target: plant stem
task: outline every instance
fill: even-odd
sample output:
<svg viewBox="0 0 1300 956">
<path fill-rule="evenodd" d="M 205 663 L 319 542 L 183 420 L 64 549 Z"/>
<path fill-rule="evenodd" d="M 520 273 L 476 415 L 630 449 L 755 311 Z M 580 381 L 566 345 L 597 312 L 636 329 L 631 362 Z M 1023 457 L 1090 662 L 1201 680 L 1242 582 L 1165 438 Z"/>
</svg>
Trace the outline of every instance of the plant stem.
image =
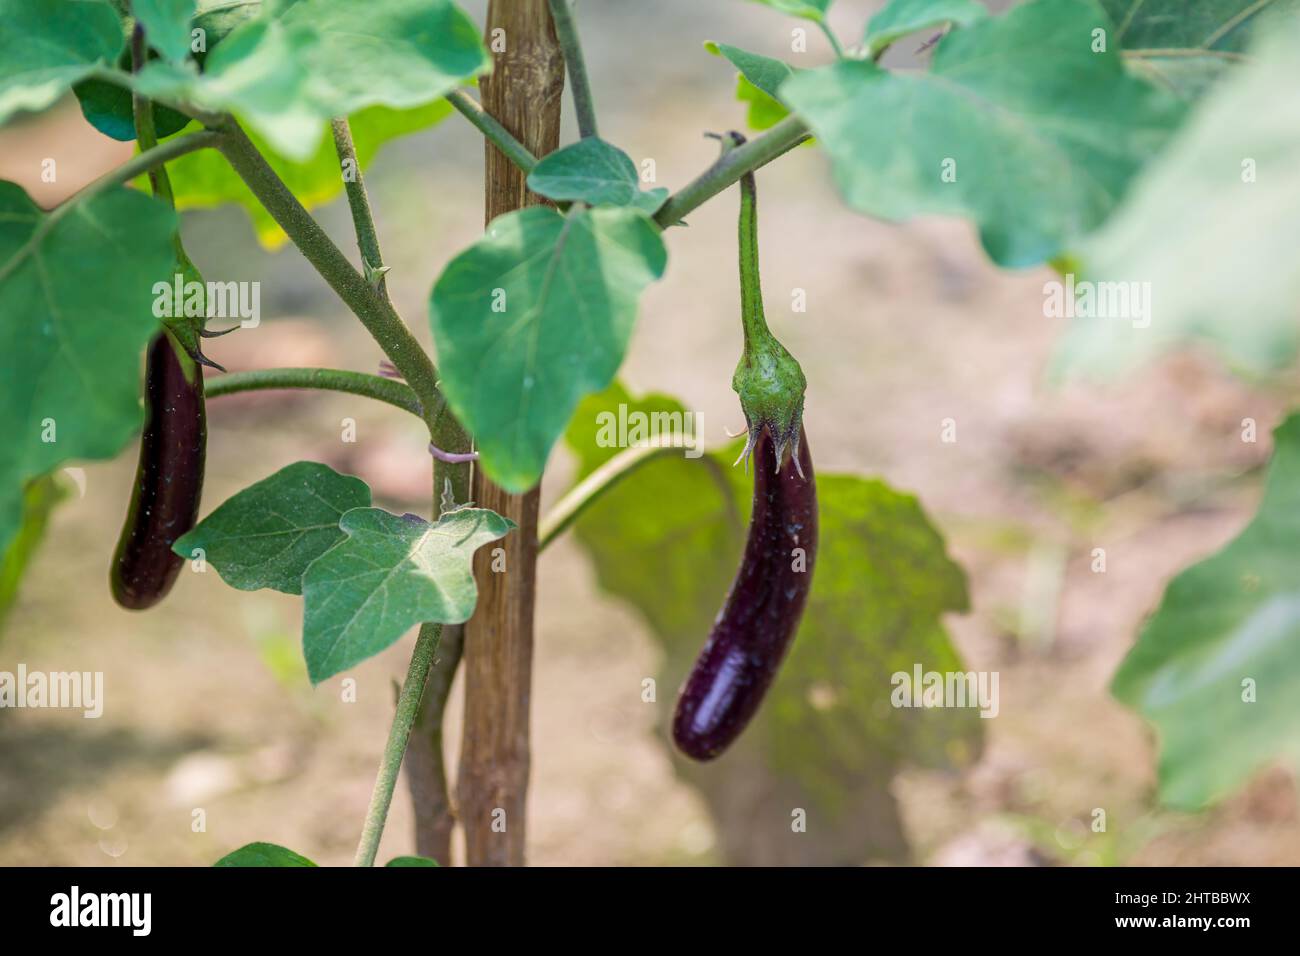
<svg viewBox="0 0 1300 956">
<path fill-rule="evenodd" d="M 367 397 L 407 411 L 419 417 L 423 417 L 421 405 L 414 391 L 403 383 L 361 372 L 324 368 L 300 368 L 294 367 L 251 370 L 209 377 L 205 382 L 206 396 L 211 398 L 257 390 L 292 389 L 328 390 Z"/>
<path fill-rule="evenodd" d="M 476 101 L 461 90 L 457 90 L 447 95 L 446 99 L 488 139 L 492 142 L 503 155 L 522 172 L 526 175 L 531 172 L 538 162 L 537 158 Z"/>
<path fill-rule="evenodd" d="M 569 0 L 548 0 L 555 29 L 567 68 L 570 87 L 581 138 L 597 137 L 597 125 L 593 98 L 581 46 Z"/>
<path fill-rule="evenodd" d="M 834 52 L 837 59 L 844 59 L 844 50 L 830 26 L 824 19 L 817 21 L 818 25 L 830 44 Z"/>
<path fill-rule="evenodd" d="M 359 249 L 365 268 L 365 273 L 381 296 L 392 305 L 386 287 L 385 272 L 374 219 L 347 118 L 337 118 L 332 121 L 331 128 L 341 168 L 351 164 L 350 176 L 344 175 L 345 189 L 354 224 Z"/>
<path fill-rule="evenodd" d="M 764 134 L 721 156 L 709 169 L 669 198 L 654 217 L 661 229 L 678 224 L 684 217 L 708 200 L 737 182 L 744 174 L 754 171 L 798 145 L 811 135 L 807 126 L 798 116 L 792 115 L 782 120 Z"/>
<path fill-rule="evenodd" d="M 270 166 L 235 122 L 231 121 L 222 132 L 218 146 L 232 167 L 308 260 L 362 322 L 419 398 L 430 428 L 442 405 L 433 363 L 387 300 L 356 270 Z"/>
<path fill-rule="evenodd" d="M 132 91 L 133 120 L 138 147 L 143 152 L 158 146 L 152 102 L 138 92 Z M 153 194 L 165 202 L 170 208 L 175 209 L 174 193 L 164 164 L 149 170 L 148 176 Z M 137 74 L 143 66 L 146 55 L 144 27 L 137 21 L 133 30 L 131 42 L 132 72 Z M 177 231 L 178 256 L 185 257 Z"/>
<path fill-rule="evenodd" d="M 358 866 L 372 866 L 375 860 L 404 754 L 439 641 L 441 624 L 426 623 L 421 625 L 406 677 L 403 683 L 372 795 L 354 862 Z"/>
<path fill-rule="evenodd" d="M 607 460 L 571 489 L 554 506 L 540 522 L 538 548 L 540 554 L 575 522 L 587 508 L 622 480 L 643 465 L 664 455 L 682 451 L 684 436 L 672 435 L 663 438 L 659 444 L 629 447 Z"/>
</svg>

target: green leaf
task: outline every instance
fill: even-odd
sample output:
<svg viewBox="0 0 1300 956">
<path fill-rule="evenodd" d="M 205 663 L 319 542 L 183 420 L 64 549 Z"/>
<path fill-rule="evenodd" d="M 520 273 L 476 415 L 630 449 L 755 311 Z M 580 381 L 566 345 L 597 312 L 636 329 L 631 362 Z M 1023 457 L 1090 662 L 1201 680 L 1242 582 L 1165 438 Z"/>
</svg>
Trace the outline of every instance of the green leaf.
<svg viewBox="0 0 1300 956">
<path fill-rule="evenodd" d="M 91 0 L 0 0 L 0 22 L 5 26 L 0 32 L 0 124 L 21 110 L 36 111 L 50 106 L 74 84 L 97 66 L 109 66 L 115 62 L 124 44 L 122 26 L 117 14 L 108 4 Z"/>
<path fill-rule="evenodd" d="M 740 72 L 737 77 L 736 100 L 748 104 L 747 124 L 751 129 L 760 130 L 769 128 L 788 115 L 789 111 L 777 98 L 777 92 L 781 83 L 796 72 L 792 67 L 780 60 L 753 53 L 725 44 L 709 41 L 704 44 L 709 53 L 727 58 Z"/>
<path fill-rule="evenodd" d="M 1106 379 L 1130 371 L 1164 351 L 1196 342 L 1211 345 L 1230 365 L 1252 374 L 1275 370 L 1295 355 L 1297 347 L 1296 302 L 1300 300 L 1300 180 L 1300 59 L 1294 53 L 1300 41 L 1300 16 L 1275 25 L 1260 47 L 1255 60 L 1236 71 L 1206 97 L 1170 149 L 1153 163 L 1118 214 L 1078 251 L 1087 281 L 1146 283 L 1148 319 L 1079 318 L 1072 322 L 1055 358 L 1054 371 L 1058 376 L 1080 375 Z"/>
<path fill-rule="evenodd" d="M 223 857 L 213 865 L 217 867 L 317 867 L 314 862 L 282 846 L 263 842 L 254 842 L 246 845 Z"/>
<path fill-rule="evenodd" d="M 208 52 L 227 35 L 237 27 L 261 14 L 264 5 L 262 0 L 198 0 L 197 9 L 191 25 L 204 31 Z"/>
<path fill-rule="evenodd" d="M 869 54 L 873 57 L 902 37 L 924 30 L 933 29 L 947 23 L 963 26 L 985 17 L 988 11 L 975 0 L 888 0 L 890 1 L 869 20 L 864 38 Z"/>
<path fill-rule="evenodd" d="M 145 28 L 145 37 L 150 46 L 167 59 L 179 62 L 185 60 L 190 53 L 191 37 L 191 20 L 195 13 L 195 0 L 132 0 L 131 11 Z"/>
<path fill-rule="evenodd" d="M 449 624 L 463 623 L 472 615 L 478 592 L 470 568 L 471 555 L 481 546 L 504 536 L 515 524 L 489 510 L 468 508 L 446 513 L 434 525 L 412 514 L 396 516 L 375 508 L 357 508 L 346 513 L 338 523 L 348 538 L 310 564 L 303 579 L 304 615 L 304 649 L 310 677 L 314 685 L 386 649 L 415 624 L 430 622 Z"/>
<path fill-rule="evenodd" d="M 467 80 L 490 70 L 491 60 L 471 19 L 450 0 L 375 0 L 361 5 L 349 0 L 316 0 L 294 4 L 274 20 L 266 13 L 233 29 L 207 57 L 202 74 L 188 67 L 154 62 L 138 75 L 137 86 L 150 97 L 188 102 L 210 111 L 231 110 L 280 154 L 296 161 L 308 161 L 319 145 L 328 119 L 376 105 L 407 109 L 436 100 Z"/>
<path fill-rule="evenodd" d="M 520 492 L 537 483 L 551 449 L 581 398 L 608 385 L 622 362 L 635 321 L 639 293 L 665 271 L 666 251 L 658 229 L 644 213 L 626 208 L 589 209 L 575 205 L 566 216 L 546 207 L 530 207 L 496 218 L 480 240 L 452 260 L 435 283 L 430 302 L 430 317 L 444 393 L 460 421 L 475 435 L 486 474 L 509 491 Z"/>
<path fill-rule="evenodd" d="M 1259 511 L 1244 531 L 1217 554 L 1181 572 L 1168 586 L 1159 607 L 1116 674 L 1111 688 L 1115 696 L 1154 724 L 1160 735 L 1159 791 L 1162 802 L 1180 809 L 1198 810 L 1228 795 L 1253 773 L 1279 757 L 1295 766 L 1300 759 L 1300 654 L 1300 563 L 1295 558 L 1300 549 L 1300 415 L 1293 414 L 1274 432 L 1275 446 Z"/>
<path fill-rule="evenodd" d="M 25 483 L 71 459 L 107 459 L 117 454 L 141 423 L 140 354 L 160 325 L 153 313 L 153 282 L 171 274 L 176 215 L 151 197 L 120 188 L 66 204 L 47 216 L 13 183 L 0 183 L 0 314 L 8 317 L 0 326 L 0 423 L 7 437 L 0 445 L 0 550 L 6 547 L 19 527 Z"/>
<path fill-rule="evenodd" d="M 853 819 L 864 802 L 889 801 L 889 778 L 904 762 L 961 763 L 977 753 L 983 724 L 974 710 L 896 709 L 890 705 L 891 675 L 922 663 L 926 670 L 954 671 L 962 668 L 940 621 L 942 613 L 967 609 L 965 578 L 914 498 L 879 482 L 848 475 L 819 475 L 820 546 L 809 603 L 794 646 L 753 723 L 729 752 L 706 767 L 677 760 L 678 771 L 704 792 L 723 825 L 743 800 L 743 836 L 732 846 L 733 858 L 751 860 L 745 841 L 767 845 L 766 860 L 859 863 L 887 841 L 871 822 Z M 593 503 L 574 525 L 577 538 L 590 557 L 601 589 L 627 602 L 644 618 L 665 654 L 658 681 L 660 725 L 668 725 L 675 702 L 672 695 L 701 649 L 741 558 L 753 479 L 731 465 L 733 447 L 693 459 L 665 455 L 643 465 Z M 682 414 L 682 405 L 662 394 L 636 399 L 617 385 L 583 402 L 565 438 L 578 457 L 578 481 L 619 450 L 598 445 L 601 412 Z M 790 808 L 799 806 L 822 824 L 790 837 Z"/>
<path fill-rule="evenodd" d="M 122 86 L 103 80 L 89 79 L 76 84 L 73 89 L 84 117 L 99 131 L 118 141 L 131 141 L 136 139 L 133 110 L 133 98 L 131 92 Z M 156 136 L 163 138 L 175 134 L 191 123 L 190 117 L 170 108 L 152 103 Z"/>
<path fill-rule="evenodd" d="M 817 22 L 824 22 L 826 13 L 832 0 L 750 0 L 774 9 L 785 14 Z"/>
<path fill-rule="evenodd" d="M 0 626 L 15 601 L 23 574 L 43 539 L 50 515 L 55 507 L 69 495 L 66 485 L 53 475 L 45 475 L 30 482 L 24 492 L 22 519 L 19 529 L 6 550 L 0 553 Z"/>
<path fill-rule="evenodd" d="M 1122 47 L 1126 63 L 1136 74 L 1189 100 L 1201 95 L 1228 67 L 1243 60 L 1243 54 L 1260 21 L 1278 10 L 1297 7 L 1294 0 L 1260 2 L 1256 0 L 1199 0 L 1195 4 L 1182 0 L 1100 0 L 1115 27 L 1113 37 Z"/>
<path fill-rule="evenodd" d="M 660 187 L 642 194 L 636 168 L 632 160 L 623 151 L 596 137 L 589 137 L 550 153 L 540 161 L 528 176 L 527 186 L 535 192 L 559 201 L 581 201 L 593 205 L 634 206 L 651 215 L 667 198 L 668 190 Z"/>
<path fill-rule="evenodd" d="M 371 490 L 361 479 L 340 474 L 320 462 L 300 461 L 288 466 L 231 497 L 173 545 L 174 553 L 191 560 L 195 549 L 202 549 L 204 560 L 213 565 L 228 584 L 243 591 L 269 588 L 288 594 L 302 594 L 302 576 L 312 562 L 346 537 L 338 522 L 346 511 L 371 505 Z"/>
<path fill-rule="evenodd" d="M 199 150 L 167 164 L 179 209 L 208 208 L 234 202 L 246 209 L 261 244 L 270 249 L 279 248 L 288 239 L 280 227 L 221 155 L 211 150 Z M 250 133 L 250 139 L 302 204 L 310 210 L 334 199 L 345 190 L 332 137 L 323 138 L 310 158 L 301 162 L 293 161 L 278 153 L 255 133 Z M 349 118 L 360 169 L 366 169 L 383 146 L 397 138 L 431 127 L 451 113 L 452 109 L 444 98 L 406 111 L 382 106 L 368 107 Z"/>
<path fill-rule="evenodd" d="M 439 865 L 437 861 L 430 858 L 418 856 L 398 856 L 389 861 L 385 867 L 438 867 Z"/>
<path fill-rule="evenodd" d="M 923 214 L 965 215 L 977 222 L 988 255 L 1003 266 L 1026 266 L 1043 262 L 1101 223 L 1119 201 L 1144 162 L 1161 148 L 1181 117 L 1180 102 L 1126 73 L 1117 52 L 1091 53 L 1090 33 L 1105 16 L 1092 0 L 1032 0 L 997 18 L 985 18 L 946 36 L 936 48 L 930 73 L 888 73 L 867 62 L 845 62 L 799 73 L 781 85 L 782 95 L 808 122 L 831 156 L 840 188 L 851 207 L 895 221 Z"/>
</svg>

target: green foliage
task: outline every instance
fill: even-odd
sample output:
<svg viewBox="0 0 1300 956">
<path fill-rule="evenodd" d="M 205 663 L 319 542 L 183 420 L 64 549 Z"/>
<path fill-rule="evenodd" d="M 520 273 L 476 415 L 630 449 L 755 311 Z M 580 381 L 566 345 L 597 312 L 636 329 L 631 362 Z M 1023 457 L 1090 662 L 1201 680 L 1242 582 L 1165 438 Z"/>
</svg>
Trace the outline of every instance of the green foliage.
<svg viewBox="0 0 1300 956">
<path fill-rule="evenodd" d="M 1123 207 L 1079 252 L 1087 280 L 1149 283 L 1150 325 L 1121 318 L 1081 318 L 1073 321 L 1054 362 L 1056 374 L 1106 378 L 1131 370 L 1163 351 L 1191 343 L 1207 343 L 1234 368 L 1253 374 L 1274 370 L 1293 357 L 1297 349 L 1296 304 L 1300 299 L 1300 173 L 1300 61 L 1295 52 L 1300 40 L 1300 16 L 1277 24 L 1260 45 L 1256 60 L 1238 68 L 1206 97 L 1170 149 L 1150 166 Z"/>
<path fill-rule="evenodd" d="M 1242 59 L 1241 55 L 1254 35 L 1259 22 L 1280 10 L 1297 7 L 1295 0 L 1200 0 L 1194 4 L 1183 0 L 1100 0 L 1115 27 L 1114 38 L 1123 48 L 1126 62 L 1135 73 L 1189 100 L 1201 95 L 1223 72 Z"/>
<path fill-rule="evenodd" d="M 223 857 L 213 865 L 217 867 L 317 867 L 314 862 L 282 846 L 263 842 L 254 842 L 246 845 Z"/>
<path fill-rule="evenodd" d="M 488 71 L 492 63 L 471 19 L 449 0 L 374 0 L 363 5 L 347 0 L 316 0 L 291 5 L 277 17 L 269 10 L 235 28 L 209 53 L 201 74 L 185 67 L 159 62 L 149 63 L 136 80 L 144 94 L 167 101 L 181 100 L 211 111 L 231 111 L 278 152 L 294 161 L 306 161 L 315 153 L 328 119 L 377 105 L 408 109 L 438 99 L 465 81 Z"/>
<path fill-rule="evenodd" d="M 831 4 L 832 0 L 750 0 L 754 2 L 767 6 L 783 13 L 816 22 L 824 22 L 826 13 Z"/>
<path fill-rule="evenodd" d="M 161 202 L 127 189 L 113 189 L 45 215 L 17 185 L 0 182 L 0 314 L 7 318 L 0 326 L 0 416 L 9 436 L 0 446 L 0 549 L 6 548 L 21 523 L 24 484 L 73 458 L 104 459 L 116 455 L 140 424 L 140 353 L 159 325 L 152 311 L 154 282 L 171 275 L 176 218 Z"/>
<path fill-rule="evenodd" d="M 922 214 L 966 215 L 977 223 L 988 255 L 1003 266 L 1027 266 L 1045 261 L 1100 224 L 1120 200 L 1138 169 L 1161 148 L 1182 117 L 1176 99 L 1126 74 L 1117 52 L 1093 53 L 1087 39 L 1105 16 L 1092 0 L 1031 0 L 1000 17 L 980 20 L 945 37 L 937 47 L 929 73 L 892 74 L 866 62 L 844 62 L 798 74 L 781 85 L 782 96 L 808 121 L 834 162 L 837 181 L 848 203 L 860 211 L 895 221 Z"/>
<path fill-rule="evenodd" d="M 370 507 L 371 489 L 360 479 L 340 474 L 321 463 L 300 460 L 234 495 L 173 544 L 175 553 L 189 560 L 198 548 L 229 585 L 242 590 L 269 588 L 289 594 L 302 594 L 302 576 L 312 562 L 346 537 L 338 522 L 349 509 Z"/>
<path fill-rule="evenodd" d="M 463 623 L 473 612 L 478 593 L 469 562 L 478 547 L 504 536 L 515 524 L 489 510 L 468 508 L 446 513 L 434 525 L 412 514 L 396 516 L 375 508 L 356 508 L 344 514 L 338 525 L 348 537 L 309 565 L 303 579 L 304 613 L 304 650 L 311 682 L 318 683 L 386 649 L 411 627 L 424 622 Z"/>
<path fill-rule="evenodd" d="M 92 78 L 76 84 L 73 89 L 84 117 L 97 130 L 118 141 L 130 141 L 136 138 L 133 109 L 133 97 L 129 90 L 115 83 Z M 157 137 L 163 138 L 178 132 L 191 123 L 190 118 L 183 113 L 155 103 L 151 103 Z"/>
<path fill-rule="evenodd" d="M 521 492 L 538 482 L 551 447 L 563 432 L 579 400 L 609 385 L 622 361 L 635 322 L 638 297 L 645 286 L 663 274 L 667 255 L 659 231 L 645 214 L 632 208 L 587 208 L 575 205 L 565 216 L 544 206 L 527 208 L 496 218 L 482 238 L 448 263 L 431 292 L 430 317 L 444 393 L 459 420 L 476 436 L 485 472 L 510 491 Z"/>
<path fill-rule="evenodd" d="M 870 56 L 876 57 L 885 49 L 904 36 L 950 23 L 959 26 L 967 25 L 985 17 L 987 10 L 975 0 L 888 0 L 890 1 L 869 20 L 864 39 Z"/>
<path fill-rule="evenodd" d="M 394 858 L 387 863 L 385 867 L 438 867 L 439 865 L 437 861 L 430 858 L 417 856 L 400 856 Z"/>
<path fill-rule="evenodd" d="M 50 515 L 55 507 L 68 496 L 67 486 L 54 475 L 46 475 L 29 482 L 24 492 L 22 516 L 19 529 L 10 542 L 8 548 L 0 554 L 0 626 L 14 603 L 23 574 L 43 539 Z"/>
<path fill-rule="evenodd" d="M 195 12 L 195 0 L 132 0 L 131 11 L 145 29 L 145 37 L 150 46 L 168 60 L 179 62 L 185 60 L 190 52 L 191 37 L 190 32 L 190 21 Z"/>
<path fill-rule="evenodd" d="M 921 662 L 927 671 L 962 669 L 940 621 L 942 613 L 967 609 L 965 578 L 914 498 L 877 481 L 845 475 L 818 477 L 821 543 L 809 603 L 794 646 L 754 723 L 730 752 L 704 767 L 679 760 L 676 768 L 757 843 L 756 830 L 769 828 L 784 843 L 770 851 L 782 860 L 857 863 L 886 850 L 887 837 L 871 822 L 852 819 L 862 806 L 888 802 L 888 780 L 905 760 L 936 764 L 971 760 L 980 746 L 982 723 L 973 710 L 897 710 L 890 705 L 891 675 Z M 696 460 L 663 455 L 642 466 L 599 499 L 577 520 L 575 535 L 592 560 L 601 589 L 627 602 L 644 618 L 666 655 L 658 678 L 660 725 L 667 728 L 675 702 L 668 690 L 679 686 L 704 641 L 740 560 L 753 480 L 731 464 L 733 447 Z M 598 414 L 626 405 L 629 412 L 682 413 L 682 405 L 663 395 L 634 398 L 617 385 L 582 402 L 565 439 L 579 459 L 577 481 L 619 450 L 597 446 Z M 803 834 L 790 835 L 790 806 L 804 807 L 819 824 Z"/>
<path fill-rule="evenodd" d="M 667 198 L 668 190 L 660 187 L 642 193 L 635 164 L 623 151 L 596 137 L 589 137 L 555 151 L 543 158 L 528 176 L 528 187 L 539 194 L 560 201 L 581 201 L 593 205 L 634 206 L 649 215 L 654 213 Z"/>
<path fill-rule="evenodd" d="M 1112 692 L 1157 727 L 1161 744 L 1159 783 L 1161 800 L 1173 807 L 1194 811 L 1223 798 L 1260 768 L 1279 757 L 1294 767 L 1300 759 L 1300 657 L 1296 651 L 1300 637 L 1300 458 L 1300 415 L 1293 415 L 1275 431 L 1275 449 L 1258 513 L 1244 531 L 1217 554 L 1183 571 L 1168 585 L 1161 603 L 1113 680 Z"/>
<path fill-rule="evenodd" d="M 748 104 L 747 124 L 751 129 L 760 130 L 769 128 L 788 115 L 789 109 L 778 99 L 778 90 L 782 82 L 797 71 L 780 60 L 749 52 L 730 45 L 710 41 L 704 45 L 709 52 L 726 58 L 740 71 L 737 77 L 736 100 Z"/>
<path fill-rule="evenodd" d="M 108 4 L 89 0 L 0 0 L 0 22 L 5 26 L 0 32 L 0 124 L 21 110 L 36 111 L 50 106 L 74 84 L 97 66 L 110 66 L 116 61 L 124 43 L 122 27 L 117 14 Z"/>
</svg>

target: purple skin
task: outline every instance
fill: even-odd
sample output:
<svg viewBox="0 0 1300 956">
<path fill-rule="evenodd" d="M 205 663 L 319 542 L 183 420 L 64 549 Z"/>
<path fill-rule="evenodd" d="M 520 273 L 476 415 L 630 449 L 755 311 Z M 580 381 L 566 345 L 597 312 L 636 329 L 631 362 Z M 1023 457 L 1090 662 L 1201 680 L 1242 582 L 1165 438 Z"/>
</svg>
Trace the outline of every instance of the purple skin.
<svg viewBox="0 0 1300 956">
<path fill-rule="evenodd" d="M 113 598 L 125 609 L 151 608 L 169 592 L 184 560 L 171 551 L 173 543 L 196 524 L 204 474 L 206 423 L 202 375 L 192 362 L 181 360 L 167 334 L 159 333 L 149 345 L 146 369 L 146 419 L 142 435 L 135 488 L 111 569 L 110 581 Z"/>
<path fill-rule="evenodd" d="M 705 646 L 679 696 L 673 724 L 673 740 L 680 751 L 701 762 L 717 757 L 739 736 L 757 710 L 794 638 L 810 588 L 817 545 L 817 508 L 815 482 L 806 434 L 798 444 L 798 461 L 804 477 L 799 476 L 793 458 L 787 458 L 778 472 L 773 439 L 765 427 L 754 448 L 756 463 L 751 522 L 743 560 Z M 805 570 L 795 571 L 794 548 L 804 549 Z"/>
</svg>

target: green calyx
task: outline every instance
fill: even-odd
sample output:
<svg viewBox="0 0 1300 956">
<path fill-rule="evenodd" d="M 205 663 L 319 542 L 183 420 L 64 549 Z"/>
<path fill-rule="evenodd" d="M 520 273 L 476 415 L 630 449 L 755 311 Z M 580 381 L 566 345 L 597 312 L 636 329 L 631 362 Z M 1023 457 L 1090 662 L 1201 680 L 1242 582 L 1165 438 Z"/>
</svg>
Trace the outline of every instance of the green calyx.
<svg viewBox="0 0 1300 956">
<path fill-rule="evenodd" d="M 738 462 L 747 460 L 761 434 L 766 430 L 776 444 L 777 471 L 783 466 L 787 455 L 791 455 L 801 475 L 798 453 L 807 380 L 798 362 L 768 328 L 763 310 L 758 260 L 756 189 L 754 175 L 750 173 L 742 177 L 739 225 L 739 247 L 742 323 L 744 331 L 744 350 L 733 377 L 732 386 L 739 396 L 748 427 L 748 440 Z M 732 132 L 723 137 L 723 153 L 746 141 L 740 133 Z"/>
</svg>

